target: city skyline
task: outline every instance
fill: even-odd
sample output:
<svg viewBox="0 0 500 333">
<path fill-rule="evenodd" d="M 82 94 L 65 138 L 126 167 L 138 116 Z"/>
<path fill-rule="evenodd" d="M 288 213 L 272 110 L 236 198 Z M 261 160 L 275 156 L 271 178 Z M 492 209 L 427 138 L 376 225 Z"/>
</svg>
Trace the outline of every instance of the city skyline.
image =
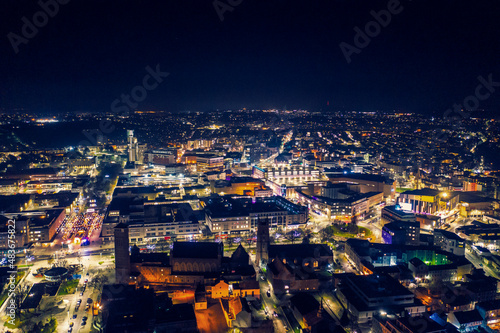
<svg viewBox="0 0 500 333">
<path fill-rule="evenodd" d="M 0 333 L 467 333 L 500 332 L 500 44 L 498 40 L 500 1 L 362 0 L 273 1 L 257 0 L 107 1 L 85 0 L 5 0 L 0 6 L 0 187 Z"/>
</svg>

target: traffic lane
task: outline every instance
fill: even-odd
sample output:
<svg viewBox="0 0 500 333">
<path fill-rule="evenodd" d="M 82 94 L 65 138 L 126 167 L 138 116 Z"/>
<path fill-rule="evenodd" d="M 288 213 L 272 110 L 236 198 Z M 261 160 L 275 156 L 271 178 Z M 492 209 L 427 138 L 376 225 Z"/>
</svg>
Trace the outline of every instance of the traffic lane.
<svg viewBox="0 0 500 333">
<path fill-rule="evenodd" d="M 78 253 L 65 254 L 62 258 L 75 258 L 87 256 L 93 256 L 103 254 L 107 255 L 115 253 L 113 248 L 106 248 L 104 249 L 98 249 L 87 251 L 84 250 L 82 254 L 82 252 Z M 47 254 L 43 254 L 41 255 L 35 255 L 35 260 L 45 260 L 53 258 L 53 255 Z"/>
<path fill-rule="evenodd" d="M 270 319 L 273 320 L 275 326 L 279 332 L 286 332 L 288 327 L 283 321 L 284 315 L 281 309 L 282 308 L 278 306 L 277 305 L 276 310 L 273 305 L 275 304 L 272 300 L 271 298 L 267 297 L 267 295 L 261 295 L 263 299 L 263 303 L 266 310 L 265 315 L 266 319 Z M 278 315 L 276 318 L 273 314 L 276 312 Z"/>
<path fill-rule="evenodd" d="M 261 298 L 263 302 L 264 308 L 268 311 L 265 314 L 265 316 L 274 321 L 276 326 L 281 330 L 286 331 L 288 326 L 283 320 L 284 316 L 283 312 L 281 308 L 273 299 L 272 292 L 270 297 L 267 296 L 267 291 L 271 289 L 268 279 L 264 281 L 260 280 Z M 274 317 L 273 315 L 276 310 L 278 317 Z M 273 306 L 276 305 L 276 308 Z"/>
<path fill-rule="evenodd" d="M 86 311 L 87 299 L 90 298 L 92 293 L 87 288 L 81 297 L 79 292 L 78 298 L 82 300 L 80 306 L 78 310 L 73 313 L 77 314 L 77 318 L 73 319 L 74 325 L 73 332 L 85 332 L 90 330 L 92 318 L 92 303 Z M 87 317 L 87 320 L 85 321 L 85 325 L 82 325 L 83 321 L 83 317 Z"/>
</svg>

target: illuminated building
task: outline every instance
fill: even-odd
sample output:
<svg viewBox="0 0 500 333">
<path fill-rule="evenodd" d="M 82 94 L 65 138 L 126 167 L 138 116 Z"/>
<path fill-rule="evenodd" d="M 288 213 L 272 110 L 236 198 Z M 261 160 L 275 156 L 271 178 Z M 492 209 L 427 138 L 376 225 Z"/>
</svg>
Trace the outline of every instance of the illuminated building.
<svg viewBox="0 0 500 333">
<path fill-rule="evenodd" d="M 460 237 L 456 234 L 452 232 L 444 230 L 438 229 L 434 229 L 434 244 L 443 250 L 452 253 L 456 255 L 463 256 L 465 255 L 465 240 Z"/>
<path fill-rule="evenodd" d="M 177 160 L 177 151 L 175 150 L 153 150 L 146 153 L 147 161 L 149 163 L 160 165 L 168 165 L 175 164 Z"/>
<path fill-rule="evenodd" d="M 348 173 L 350 174 L 336 175 L 330 175 L 329 179 L 333 184 L 338 183 L 346 183 L 350 184 L 350 188 L 358 192 L 363 193 L 372 192 L 374 191 L 379 192 L 383 192 L 385 198 L 395 198 L 396 184 L 393 180 L 386 177 L 380 175 L 364 174 Z"/>
<path fill-rule="evenodd" d="M 400 194 L 398 201 L 402 208 L 408 206 L 408 209 L 416 213 L 436 214 L 439 211 L 449 211 L 455 208 L 459 201 L 459 197 L 456 192 L 450 193 L 428 188 L 425 189 L 406 191 Z"/>
<path fill-rule="evenodd" d="M 223 164 L 224 158 L 219 156 L 215 156 L 210 154 L 204 154 L 196 156 L 197 172 L 206 173 L 204 172 L 215 171 L 222 171 L 223 169 Z"/>
<path fill-rule="evenodd" d="M 384 225 L 382 229 L 382 238 L 386 244 L 396 244 L 419 245 L 420 243 L 420 223 L 415 221 L 405 221 L 407 222 L 400 221 L 395 222 L 391 222 Z"/>
<path fill-rule="evenodd" d="M 289 166 L 266 168 L 261 168 L 254 165 L 252 172 L 252 176 L 256 178 L 261 178 L 280 184 L 293 182 L 297 182 L 318 180 L 320 175 L 319 169 L 314 167 L 294 166 Z"/>
<path fill-rule="evenodd" d="M 128 148 L 128 161 L 132 163 L 142 164 L 144 161 L 144 154 L 147 145 L 139 145 L 136 137 L 134 137 L 134 131 L 132 130 L 127 130 Z"/>
<path fill-rule="evenodd" d="M 208 199 L 205 212 L 206 216 L 205 221 L 207 225 L 213 233 L 224 234 L 239 234 L 257 230 L 258 221 L 262 219 L 269 219 L 269 227 L 272 229 L 282 228 L 285 230 L 295 228 L 306 225 L 307 213 L 307 208 L 295 204 L 282 197 L 275 196 L 271 197 L 243 198 L 222 198 Z"/>
<path fill-rule="evenodd" d="M 342 284 L 337 292 L 337 296 L 345 308 L 349 311 L 351 320 L 361 323 L 367 322 L 373 319 L 374 315 L 379 313 L 388 307 L 398 311 L 394 311 L 400 313 L 404 312 L 408 313 L 412 316 L 422 315 L 425 311 L 425 305 L 416 302 L 414 294 L 389 275 L 355 275 L 351 274 L 346 274 L 341 277 Z"/>
</svg>

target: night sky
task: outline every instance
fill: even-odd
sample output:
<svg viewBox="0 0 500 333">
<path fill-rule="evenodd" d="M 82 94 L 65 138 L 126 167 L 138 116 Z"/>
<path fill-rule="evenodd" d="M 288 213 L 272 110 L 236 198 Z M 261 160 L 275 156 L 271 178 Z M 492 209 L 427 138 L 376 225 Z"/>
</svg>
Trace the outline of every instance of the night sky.
<svg viewBox="0 0 500 333">
<path fill-rule="evenodd" d="M 234 3 L 233 11 L 225 11 L 221 22 L 212 0 L 153 1 L 69 0 L 59 6 L 59 12 L 40 28 L 37 34 L 19 46 L 17 55 L 8 38 L 10 32 L 22 37 L 23 16 L 33 23 L 33 17 L 41 8 L 37 1 L 3 0 L 0 6 L 0 109 L 7 112 L 22 109 L 33 112 L 110 111 L 112 102 L 142 83 L 148 65 L 170 73 L 158 87 L 148 92 L 146 98 L 137 105 L 139 110 L 196 111 L 235 108 L 278 108 L 320 110 L 396 110 L 439 114 L 473 93 L 479 83 L 477 77 L 492 74 L 493 80 L 500 82 L 500 2 L 491 0 L 458 1 L 454 0 L 400 1 L 399 13 L 391 15 L 391 22 L 372 38 L 368 45 L 352 56 L 349 65 L 339 46 L 342 41 L 354 45 L 355 27 L 364 30 L 366 23 L 374 20 L 369 11 L 386 10 L 392 1 L 321 0 L 315 1 L 264 0 L 220 0 L 221 4 Z M 500 87 L 478 107 L 496 113 L 500 105 Z"/>
</svg>

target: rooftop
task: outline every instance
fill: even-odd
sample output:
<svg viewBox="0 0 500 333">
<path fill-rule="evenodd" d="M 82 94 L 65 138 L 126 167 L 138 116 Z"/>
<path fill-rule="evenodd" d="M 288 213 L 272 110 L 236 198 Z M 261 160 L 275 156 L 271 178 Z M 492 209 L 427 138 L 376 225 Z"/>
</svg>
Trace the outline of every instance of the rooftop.
<svg viewBox="0 0 500 333">
<path fill-rule="evenodd" d="M 353 179 L 370 181 L 377 182 L 383 182 L 388 184 L 392 184 L 393 180 L 381 175 L 368 174 L 354 173 L 350 173 L 348 174 L 338 174 L 340 175 L 333 174 L 329 175 L 330 180 L 334 180 L 337 178 L 346 178 Z"/>
<path fill-rule="evenodd" d="M 466 311 L 458 311 L 453 313 L 455 317 L 460 324 L 465 324 L 475 322 L 482 322 L 483 319 L 479 312 L 475 309 L 474 310 Z"/>
<path fill-rule="evenodd" d="M 223 247 L 222 243 L 206 242 L 174 242 L 173 247 L 171 254 L 172 258 L 202 258 L 207 259 L 211 258 L 214 259 L 218 258 L 219 253 L 222 257 Z"/>
<path fill-rule="evenodd" d="M 403 286 L 395 279 L 387 275 L 353 275 L 355 274 L 345 277 L 354 285 L 365 295 L 369 298 L 376 298 L 390 296 L 414 296 L 408 289 Z"/>
<path fill-rule="evenodd" d="M 446 230 L 440 229 L 434 229 L 434 233 L 435 235 L 440 234 L 444 237 L 448 239 L 456 240 L 456 241 L 460 242 L 464 241 L 463 239 L 456 234 L 452 232 Z"/>
</svg>

